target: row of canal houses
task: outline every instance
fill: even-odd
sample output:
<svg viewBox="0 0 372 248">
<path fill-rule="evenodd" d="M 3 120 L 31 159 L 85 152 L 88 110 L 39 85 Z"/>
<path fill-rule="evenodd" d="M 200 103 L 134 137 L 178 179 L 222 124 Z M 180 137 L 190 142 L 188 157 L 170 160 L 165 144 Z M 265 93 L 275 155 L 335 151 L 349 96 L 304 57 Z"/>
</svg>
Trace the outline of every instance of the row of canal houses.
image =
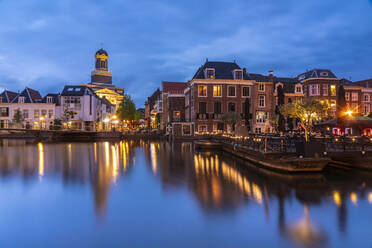
<svg viewBox="0 0 372 248">
<path fill-rule="evenodd" d="M 62 93 L 54 94 L 51 93 L 43 96 L 36 90 L 30 88 L 26 88 L 22 91 L 18 93 L 7 90 L 4 90 L 0 95 L 0 128 L 11 128 L 15 127 L 19 128 L 36 129 L 53 129 L 54 125 L 57 129 L 64 128 L 68 128 L 84 130 L 103 130 L 107 129 L 105 120 L 110 119 L 115 112 L 115 105 L 111 104 L 106 98 L 100 98 L 89 86 L 74 85 L 64 86 Z M 22 123 L 15 123 L 14 117 L 17 111 L 20 111 L 22 118 Z"/>
<path fill-rule="evenodd" d="M 94 55 L 95 60 L 94 69 L 91 73 L 91 83 L 76 85 L 65 85 L 61 93 L 52 93 L 42 96 L 36 89 L 26 88 L 20 92 L 13 92 L 5 89 L 0 95 L 0 128 L 8 128 L 45 129 L 70 129 L 92 131 L 104 131 L 113 129 L 118 125 L 118 121 L 115 115 L 117 107 L 124 97 L 124 89 L 116 87 L 112 82 L 112 72 L 108 70 L 109 55 L 102 47 Z M 18 116 L 17 121 L 14 116 Z"/>
<path fill-rule="evenodd" d="M 338 78 L 330 69 L 312 69 L 293 77 L 277 77 L 272 70 L 266 75 L 248 72 L 245 68 L 240 67 L 236 62 L 215 62 L 207 61 L 197 69 L 193 77 L 188 82 L 173 82 L 163 81 L 161 88 L 157 89 L 147 100 L 145 104 L 145 117 L 150 125 L 172 134 L 185 136 L 197 133 L 209 133 L 230 131 L 232 127 L 222 121 L 223 114 L 230 112 L 235 112 L 241 115 L 242 119 L 236 126 L 236 131 L 244 135 L 244 132 L 274 132 L 274 128 L 269 121 L 275 113 L 277 102 L 277 90 L 280 84 L 284 90 L 285 104 L 305 98 L 313 98 L 328 104 L 331 110 L 331 115 L 335 116 L 338 87 L 343 84 L 348 109 L 359 115 L 367 115 L 371 113 L 372 87 L 372 79 L 355 82 L 342 78 Z M 249 118 L 243 117 L 249 112 Z M 243 119 L 250 119 L 248 123 Z"/>
</svg>

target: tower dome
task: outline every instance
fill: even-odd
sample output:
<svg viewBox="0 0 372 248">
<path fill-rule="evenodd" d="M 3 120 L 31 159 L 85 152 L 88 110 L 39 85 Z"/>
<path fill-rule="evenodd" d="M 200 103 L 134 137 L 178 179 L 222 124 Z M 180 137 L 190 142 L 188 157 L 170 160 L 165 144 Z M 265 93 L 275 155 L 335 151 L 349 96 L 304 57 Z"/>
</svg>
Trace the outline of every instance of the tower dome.
<svg viewBox="0 0 372 248">
<path fill-rule="evenodd" d="M 102 48 L 98 50 L 95 55 L 97 56 L 98 55 L 103 55 L 108 56 L 108 53 Z"/>
</svg>

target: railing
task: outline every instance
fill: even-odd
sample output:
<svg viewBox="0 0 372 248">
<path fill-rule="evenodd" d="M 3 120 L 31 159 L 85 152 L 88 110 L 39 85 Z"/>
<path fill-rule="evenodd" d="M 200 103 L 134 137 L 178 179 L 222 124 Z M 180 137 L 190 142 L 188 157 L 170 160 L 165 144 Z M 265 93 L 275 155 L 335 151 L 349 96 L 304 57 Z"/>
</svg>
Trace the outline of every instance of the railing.
<svg viewBox="0 0 372 248">
<path fill-rule="evenodd" d="M 265 152 L 296 153 L 296 143 L 305 141 L 303 136 L 283 136 L 267 134 L 268 135 L 260 134 L 250 134 L 246 136 L 233 136 L 225 134 L 202 134 L 201 137 L 208 137 L 216 140 L 233 144 L 239 146 L 243 146 L 255 150 Z M 329 153 L 356 152 L 360 152 L 363 154 L 372 151 L 372 137 L 360 136 L 336 136 L 334 137 L 311 137 L 311 141 L 318 141 L 323 148 L 324 152 Z"/>
</svg>

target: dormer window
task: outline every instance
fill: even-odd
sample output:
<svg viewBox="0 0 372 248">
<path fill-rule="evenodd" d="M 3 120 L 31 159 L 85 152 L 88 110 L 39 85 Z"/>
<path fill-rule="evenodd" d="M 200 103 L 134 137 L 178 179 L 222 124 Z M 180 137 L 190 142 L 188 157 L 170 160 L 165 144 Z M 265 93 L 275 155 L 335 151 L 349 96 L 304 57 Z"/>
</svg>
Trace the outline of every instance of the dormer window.
<svg viewBox="0 0 372 248">
<path fill-rule="evenodd" d="M 215 69 L 213 68 L 207 68 L 205 72 L 206 75 L 205 75 L 207 79 L 214 79 L 215 77 Z"/>
<path fill-rule="evenodd" d="M 237 69 L 233 71 L 234 80 L 243 80 L 243 71 L 239 69 Z"/>
<path fill-rule="evenodd" d="M 47 96 L 46 101 L 46 103 L 50 104 L 53 103 L 53 98 L 51 96 Z"/>
<path fill-rule="evenodd" d="M 320 72 L 320 76 L 323 77 L 328 77 L 328 72 Z"/>
<path fill-rule="evenodd" d="M 25 101 L 25 97 L 23 96 L 19 96 L 18 101 L 18 103 L 24 103 Z"/>
<path fill-rule="evenodd" d="M 301 85 L 297 85 L 295 89 L 295 92 L 298 93 L 302 93 L 302 86 Z"/>
</svg>

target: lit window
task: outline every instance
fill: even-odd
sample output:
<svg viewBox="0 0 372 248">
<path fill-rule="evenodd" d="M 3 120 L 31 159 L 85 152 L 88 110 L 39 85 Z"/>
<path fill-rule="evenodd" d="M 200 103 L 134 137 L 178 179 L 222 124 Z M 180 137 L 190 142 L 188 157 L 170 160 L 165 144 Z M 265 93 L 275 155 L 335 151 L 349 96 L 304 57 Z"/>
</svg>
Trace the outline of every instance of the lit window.
<svg viewBox="0 0 372 248">
<path fill-rule="evenodd" d="M 198 125 L 198 131 L 201 132 L 207 132 L 207 125 Z"/>
<path fill-rule="evenodd" d="M 181 117 L 181 112 L 179 111 L 173 111 L 173 120 L 176 121 L 180 121 Z"/>
<path fill-rule="evenodd" d="M 206 69 L 206 78 L 209 79 L 214 79 L 215 77 L 215 70 L 213 68 L 210 68 Z"/>
<path fill-rule="evenodd" d="M 259 95 L 259 99 L 258 106 L 261 107 L 265 107 L 265 96 L 263 95 Z"/>
<path fill-rule="evenodd" d="M 265 85 L 263 84 L 259 84 L 259 91 L 264 92 L 265 90 Z"/>
<path fill-rule="evenodd" d="M 257 111 L 256 114 L 256 123 L 265 123 L 268 117 L 268 112 L 262 111 Z"/>
<path fill-rule="evenodd" d="M 39 117 L 39 111 L 40 110 L 36 109 L 34 111 L 34 119 L 38 119 Z"/>
<path fill-rule="evenodd" d="M 199 85 L 201 86 L 198 86 L 198 95 L 199 97 L 203 97 L 207 96 L 207 86 L 203 85 Z"/>
<path fill-rule="evenodd" d="M 242 96 L 245 97 L 249 97 L 250 95 L 250 87 L 248 86 L 243 86 L 242 89 Z"/>
<path fill-rule="evenodd" d="M 221 91 L 221 86 L 213 86 L 213 96 L 216 96 L 214 97 L 218 96 L 222 96 Z"/>
<path fill-rule="evenodd" d="M 332 85 L 331 84 L 330 89 L 331 96 L 335 96 L 336 94 L 336 85 Z"/>
<path fill-rule="evenodd" d="M 352 92 L 352 101 L 358 101 L 358 92 Z"/>
<path fill-rule="evenodd" d="M 236 87 L 234 86 L 228 86 L 228 96 L 231 97 L 235 97 L 236 95 Z"/>
</svg>

